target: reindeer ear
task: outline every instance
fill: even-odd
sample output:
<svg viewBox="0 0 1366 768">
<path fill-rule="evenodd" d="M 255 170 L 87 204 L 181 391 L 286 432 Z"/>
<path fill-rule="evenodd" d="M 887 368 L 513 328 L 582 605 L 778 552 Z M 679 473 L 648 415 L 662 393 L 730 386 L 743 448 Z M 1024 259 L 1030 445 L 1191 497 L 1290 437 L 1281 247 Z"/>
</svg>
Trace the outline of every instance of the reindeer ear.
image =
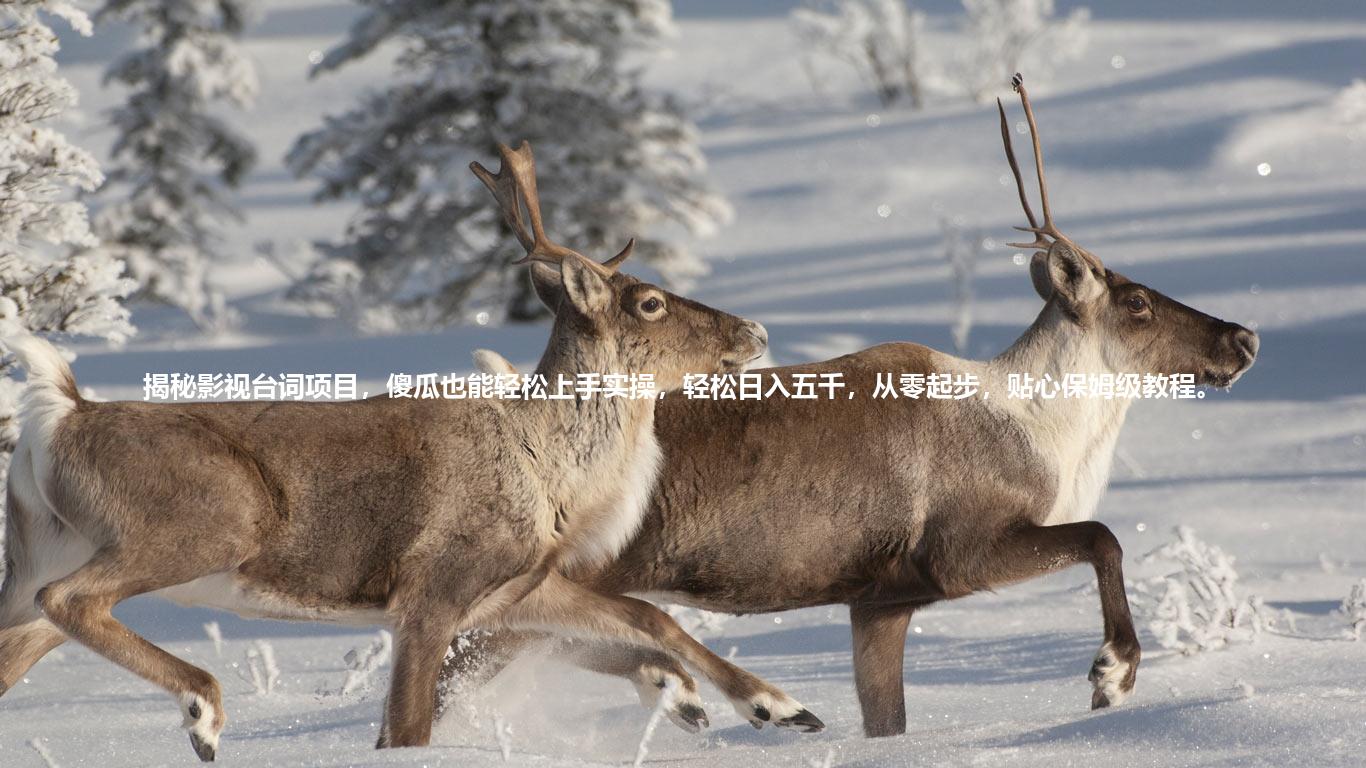
<svg viewBox="0 0 1366 768">
<path fill-rule="evenodd" d="M 563 294 L 563 283 L 560 272 L 552 266 L 538 262 L 531 262 L 529 270 L 529 276 L 536 294 L 545 307 L 553 313 L 558 311 Z"/>
<path fill-rule="evenodd" d="M 605 280 L 594 267 L 584 258 L 574 253 L 563 258 L 560 273 L 564 295 L 581 314 L 592 318 L 605 313 L 610 306 L 612 293 Z"/>
<path fill-rule="evenodd" d="M 1036 293 L 1046 302 L 1052 297 L 1053 288 L 1049 271 L 1047 253 L 1039 251 L 1034 253 L 1030 261 L 1029 270 L 1031 280 Z"/>
<path fill-rule="evenodd" d="M 1051 245 L 1046 256 L 1048 281 L 1052 289 L 1052 294 L 1071 307 L 1076 308 L 1097 298 L 1102 294 L 1104 289 L 1100 281 L 1092 270 L 1090 263 L 1065 242 L 1057 241 Z M 1036 291 L 1039 285 L 1036 277 Z"/>
</svg>

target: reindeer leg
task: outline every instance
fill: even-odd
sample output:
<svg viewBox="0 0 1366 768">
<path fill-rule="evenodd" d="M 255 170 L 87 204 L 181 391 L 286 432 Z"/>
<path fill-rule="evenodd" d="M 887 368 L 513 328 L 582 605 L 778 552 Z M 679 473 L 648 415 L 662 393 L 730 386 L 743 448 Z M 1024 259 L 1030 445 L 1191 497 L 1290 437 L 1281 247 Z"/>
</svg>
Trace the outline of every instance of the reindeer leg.
<svg viewBox="0 0 1366 768">
<path fill-rule="evenodd" d="M 178 701 L 183 715 L 182 727 L 188 729 L 192 746 L 200 759 L 207 762 L 215 759 L 219 737 L 226 721 L 219 683 L 212 675 L 171 655 L 130 630 L 111 615 L 112 607 L 128 597 L 184 583 L 214 570 L 189 571 L 176 567 L 190 560 L 143 563 L 116 548 L 102 551 L 73 573 L 46 586 L 38 592 L 37 601 L 47 618 L 65 633 L 106 658 L 167 691 Z"/>
<path fill-rule="evenodd" d="M 376 748 L 418 746 L 427 746 L 430 740 L 435 704 L 434 693 L 445 653 L 459 617 L 431 610 L 431 606 L 421 606 L 420 610 L 411 611 L 400 619 L 395 628 L 396 648 L 390 689 L 386 700 L 384 722 Z"/>
<path fill-rule="evenodd" d="M 758 729 L 766 722 L 810 732 L 823 730 L 824 724 L 796 701 L 765 681 L 721 659 L 685 632 L 665 613 L 647 602 L 623 596 L 598 593 L 571 581 L 557 573 L 551 573 L 539 587 L 503 615 L 504 624 L 511 627 L 555 627 L 584 637 L 645 645 L 665 651 L 698 669 L 724 692 L 742 718 Z"/>
<path fill-rule="evenodd" d="M 665 715 L 678 727 L 690 733 L 696 733 L 710 724 L 703 708 L 696 681 L 675 658 L 659 650 L 624 644 L 586 640 L 561 640 L 552 651 L 554 656 L 584 669 L 601 674 L 623 678 L 631 682 L 636 689 L 641 705 L 651 711 L 658 705 L 662 692 L 672 681 L 675 685 L 675 698 Z"/>
<path fill-rule="evenodd" d="M 855 683 L 862 712 L 864 733 L 868 738 L 899 735 L 905 732 L 906 716 L 903 682 L 904 653 L 907 629 L 915 607 L 906 605 L 884 606 L 853 604 L 850 608 L 850 620 L 853 638 L 853 660 Z"/>
<path fill-rule="evenodd" d="M 4 695 L 13 685 L 23 678 L 24 674 L 46 654 L 66 641 L 66 636 L 48 620 L 40 617 L 26 623 L 0 630 L 0 696 Z"/>
<path fill-rule="evenodd" d="M 438 684 L 437 719 L 441 719 L 446 707 L 446 697 L 440 693 L 450 693 L 462 689 L 473 689 L 481 687 L 496 677 L 529 646 L 545 638 L 541 633 L 506 630 L 490 631 L 480 629 L 460 634 L 450 645 L 450 650 L 443 662 Z"/>
<path fill-rule="evenodd" d="M 1096 656 L 1088 677 L 1093 684 L 1092 709 L 1121 704 L 1133 690 L 1141 652 L 1133 625 L 1123 581 L 1121 546 L 1110 530 L 1100 522 L 1086 521 L 1054 526 L 1030 526 L 1013 531 L 999 541 L 993 555 L 993 586 L 1009 584 L 1060 570 L 1071 565 L 1084 562 L 1092 565 L 1097 576 L 1104 626 L 1104 642 Z"/>
<path fill-rule="evenodd" d="M 673 657 L 656 650 L 616 643 L 555 639 L 549 651 L 553 657 L 592 672 L 624 678 L 634 685 L 643 708 L 652 709 L 658 704 L 661 692 L 673 679 L 678 693 L 673 706 L 664 714 L 680 728 L 694 734 L 709 724 L 698 693 L 696 681 Z M 493 632 L 479 631 L 458 638 L 444 663 L 439 689 L 448 692 L 469 686 L 478 688 L 491 680 L 531 645 L 547 639 L 545 634 L 504 629 Z M 447 697 L 438 695 L 437 721 L 443 716 Z"/>
</svg>

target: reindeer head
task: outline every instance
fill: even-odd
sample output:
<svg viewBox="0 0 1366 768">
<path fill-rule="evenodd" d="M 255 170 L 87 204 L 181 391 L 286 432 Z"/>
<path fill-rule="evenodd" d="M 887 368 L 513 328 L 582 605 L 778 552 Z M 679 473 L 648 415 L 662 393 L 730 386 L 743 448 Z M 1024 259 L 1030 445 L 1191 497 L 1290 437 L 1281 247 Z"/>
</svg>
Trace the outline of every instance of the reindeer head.
<svg viewBox="0 0 1366 768">
<path fill-rule="evenodd" d="M 1003 142 L 1029 226 L 1015 228 L 1035 235 L 1034 242 L 1009 244 L 1016 247 L 1037 249 L 1031 260 L 1030 273 L 1036 292 L 1083 332 L 1096 335 L 1101 353 L 1112 370 L 1128 372 L 1195 375 L 1196 383 L 1222 387 L 1230 385 L 1253 364 L 1260 343 L 1256 334 L 1247 328 L 1209 316 L 1106 268 L 1098 257 L 1070 240 L 1054 224 L 1048 199 L 1042 154 L 1036 123 L 1020 73 L 1011 82 L 1021 98 L 1032 139 L 1044 221 L 1040 227 L 1031 208 L 1014 151 L 1003 104 L 998 100 Z"/>
<path fill-rule="evenodd" d="M 495 197 L 506 222 L 527 252 L 519 264 L 531 264 L 538 294 L 556 314 L 550 350 L 575 355 L 580 363 L 604 373 L 652 373 L 659 390 L 678 389 L 686 373 L 728 373 L 738 371 L 765 352 L 768 334 L 761 325 L 705 306 L 617 271 L 631 253 L 634 241 L 628 242 L 621 252 L 601 264 L 548 239 L 543 229 L 536 186 L 534 161 L 530 146 L 525 142 L 516 151 L 500 144 L 501 167 L 495 176 L 476 161 L 470 168 Z"/>
</svg>

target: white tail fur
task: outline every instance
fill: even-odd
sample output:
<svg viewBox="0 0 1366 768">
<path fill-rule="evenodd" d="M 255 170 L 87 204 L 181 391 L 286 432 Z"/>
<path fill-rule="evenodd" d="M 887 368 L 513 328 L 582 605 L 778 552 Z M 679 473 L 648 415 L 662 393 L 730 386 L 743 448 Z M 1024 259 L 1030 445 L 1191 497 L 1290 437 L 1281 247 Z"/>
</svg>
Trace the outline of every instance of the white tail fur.
<svg viewBox="0 0 1366 768">
<path fill-rule="evenodd" d="M 55 385 L 63 381 L 74 381 L 70 366 L 57 348 L 47 341 L 33 334 L 25 333 L 6 337 L 1 343 L 17 357 L 19 363 L 28 371 L 30 385 Z"/>
<path fill-rule="evenodd" d="M 496 375 L 514 375 L 518 372 L 511 362 L 497 352 L 486 349 L 478 349 L 473 352 L 473 359 L 476 369 L 482 373 Z"/>
<path fill-rule="evenodd" d="M 20 400 L 19 419 L 21 425 L 49 437 L 59 420 L 74 408 L 80 396 L 69 364 L 58 349 L 42 338 L 27 332 L 5 337 L 0 343 L 15 355 L 19 363 L 27 372 L 27 386 Z"/>
</svg>

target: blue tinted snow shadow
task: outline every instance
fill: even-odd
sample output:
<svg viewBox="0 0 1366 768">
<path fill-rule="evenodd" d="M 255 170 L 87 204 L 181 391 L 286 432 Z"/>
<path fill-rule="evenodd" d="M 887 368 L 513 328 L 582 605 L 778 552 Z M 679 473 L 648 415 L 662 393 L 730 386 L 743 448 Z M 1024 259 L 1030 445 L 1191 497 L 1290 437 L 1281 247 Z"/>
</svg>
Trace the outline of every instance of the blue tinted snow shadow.
<svg viewBox="0 0 1366 768">
<path fill-rule="evenodd" d="M 178 642 L 208 639 L 204 629 L 206 623 L 217 622 L 225 640 L 322 636 L 339 636 L 372 633 L 380 628 L 373 628 L 302 622 L 273 621 L 245 619 L 228 612 L 205 608 L 183 607 L 154 596 L 139 596 L 119 604 L 114 611 L 115 617 L 152 642 Z"/>
</svg>

